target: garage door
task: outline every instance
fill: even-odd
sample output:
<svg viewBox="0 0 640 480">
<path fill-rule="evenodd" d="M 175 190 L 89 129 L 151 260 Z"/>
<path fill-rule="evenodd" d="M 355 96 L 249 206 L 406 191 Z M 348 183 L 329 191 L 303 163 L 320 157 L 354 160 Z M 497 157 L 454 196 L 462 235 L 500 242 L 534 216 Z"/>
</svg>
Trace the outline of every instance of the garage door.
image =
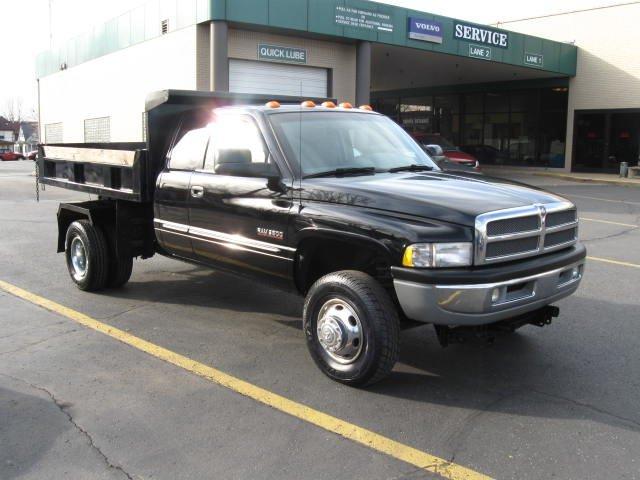
<svg viewBox="0 0 640 480">
<path fill-rule="evenodd" d="M 231 59 L 229 66 L 229 87 L 231 92 L 263 94 L 286 95 L 308 97 L 328 97 L 328 69 L 304 66 L 254 61 Z"/>
</svg>

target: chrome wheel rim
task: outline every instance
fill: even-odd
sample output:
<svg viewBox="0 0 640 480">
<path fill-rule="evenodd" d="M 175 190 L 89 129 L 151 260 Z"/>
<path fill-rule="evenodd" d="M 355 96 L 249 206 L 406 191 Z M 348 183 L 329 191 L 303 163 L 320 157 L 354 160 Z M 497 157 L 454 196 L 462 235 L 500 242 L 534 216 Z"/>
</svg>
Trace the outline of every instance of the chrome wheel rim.
<svg viewBox="0 0 640 480">
<path fill-rule="evenodd" d="M 85 246 L 80 237 L 76 237 L 71 241 L 70 252 L 70 256 L 72 268 L 72 274 L 75 280 L 82 280 L 86 276 L 88 263 Z"/>
<path fill-rule="evenodd" d="M 349 364 L 355 362 L 359 357 L 363 347 L 363 335 L 362 326 L 358 316 L 353 307 L 345 301 L 340 299 L 331 299 L 324 303 L 318 314 L 317 329 L 317 336 L 320 345 L 328 356 L 340 364 Z"/>
</svg>

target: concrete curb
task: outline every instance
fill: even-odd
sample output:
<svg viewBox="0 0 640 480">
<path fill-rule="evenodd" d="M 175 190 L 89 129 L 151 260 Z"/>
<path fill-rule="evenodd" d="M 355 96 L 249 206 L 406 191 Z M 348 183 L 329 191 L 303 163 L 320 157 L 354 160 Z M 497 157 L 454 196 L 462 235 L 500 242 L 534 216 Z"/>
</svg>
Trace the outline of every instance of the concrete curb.
<svg viewBox="0 0 640 480">
<path fill-rule="evenodd" d="M 487 169 L 482 171 L 489 175 L 498 177 L 513 174 L 537 176 L 566 180 L 584 183 L 593 183 L 608 184 L 629 187 L 640 187 L 640 176 L 637 180 L 633 179 L 625 180 L 615 178 L 592 178 L 579 176 L 569 173 L 560 173 L 541 171 L 530 171 L 506 169 L 502 170 L 498 169 Z"/>
<path fill-rule="evenodd" d="M 565 174 L 542 172 L 531 172 L 532 175 L 539 176 L 563 179 L 568 180 L 585 183 L 602 183 L 615 185 L 629 187 L 640 187 L 640 181 L 628 180 L 627 181 L 623 180 L 610 179 L 592 178 L 574 176 L 570 174 Z"/>
</svg>

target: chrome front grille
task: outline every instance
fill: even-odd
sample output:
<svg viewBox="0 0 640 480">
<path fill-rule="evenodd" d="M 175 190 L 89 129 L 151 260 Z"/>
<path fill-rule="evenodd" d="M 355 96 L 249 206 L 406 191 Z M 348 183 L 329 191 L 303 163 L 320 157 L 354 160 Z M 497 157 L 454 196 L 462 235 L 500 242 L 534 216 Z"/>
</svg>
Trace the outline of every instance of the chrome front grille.
<svg viewBox="0 0 640 480">
<path fill-rule="evenodd" d="M 571 245 L 577 241 L 578 229 L 577 213 L 574 205 L 569 202 L 558 202 L 550 204 L 537 205 L 501 210 L 480 215 L 476 219 L 476 238 L 474 263 L 478 265 L 509 261 L 521 258 L 533 256 L 561 249 Z"/>
</svg>

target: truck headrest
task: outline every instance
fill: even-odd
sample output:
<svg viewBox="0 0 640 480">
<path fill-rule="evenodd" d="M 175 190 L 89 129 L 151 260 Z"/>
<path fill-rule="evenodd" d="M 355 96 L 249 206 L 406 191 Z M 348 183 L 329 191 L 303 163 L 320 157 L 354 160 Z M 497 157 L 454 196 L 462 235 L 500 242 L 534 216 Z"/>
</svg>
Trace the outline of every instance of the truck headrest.
<svg viewBox="0 0 640 480">
<path fill-rule="evenodd" d="M 252 155 L 251 150 L 247 149 L 220 149 L 217 156 L 216 163 L 217 165 L 226 164 L 247 164 L 252 162 Z"/>
</svg>

